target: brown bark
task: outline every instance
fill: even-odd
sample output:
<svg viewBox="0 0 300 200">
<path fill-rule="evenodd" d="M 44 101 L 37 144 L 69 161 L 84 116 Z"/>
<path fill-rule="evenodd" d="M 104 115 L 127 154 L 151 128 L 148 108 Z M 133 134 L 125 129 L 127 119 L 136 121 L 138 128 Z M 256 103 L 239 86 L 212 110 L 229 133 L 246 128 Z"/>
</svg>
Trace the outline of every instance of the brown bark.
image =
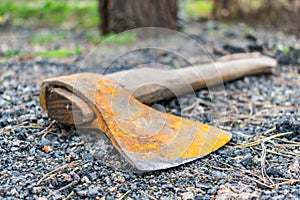
<svg viewBox="0 0 300 200">
<path fill-rule="evenodd" d="M 263 25 L 268 27 L 272 27 L 295 34 L 299 36 L 300 34 L 300 25 L 299 21 L 300 11 L 300 0 L 276 0 L 278 1 L 270 0 L 260 0 L 260 7 L 255 6 L 256 1 L 248 0 L 241 1 L 237 0 L 213 0 L 214 6 L 212 12 L 214 19 L 219 20 L 225 20 L 229 21 L 232 20 L 236 20 L 245 22 L 249 23 L 253 25 Z"/>
<path fill-rule="evenodd" d="M 176 22 L 177 18 L 177 5 L 176 0 L 99 0 L 99 8 L 101 19 L 101 30 L 103 34 L 107 34 L 111 32 L 117 33 L 128 30 L 133 28 L 146 27 L 162 27 L 177 30 Z"/>
</svg>

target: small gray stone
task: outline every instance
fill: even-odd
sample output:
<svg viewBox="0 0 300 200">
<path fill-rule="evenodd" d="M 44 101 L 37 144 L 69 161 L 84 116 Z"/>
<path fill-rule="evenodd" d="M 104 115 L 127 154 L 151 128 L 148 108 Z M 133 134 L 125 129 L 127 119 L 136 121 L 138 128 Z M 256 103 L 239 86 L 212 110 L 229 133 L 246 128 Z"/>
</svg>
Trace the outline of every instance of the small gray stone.
<svg viewBox="0 0 300 200">
<path fill-rule="evenodd" d="M 80 190 L 82 191 L 77 191 L 77 193 L 79 196 L 86 197 L 87 195 L 87 191 L 85 190 Z"/>
<path fill-rule="evenodd" d="M 182 199 L 185 200 L 193 200 L 194 198 L 194 194 L 191 192 L 187 192 L 180 194 L 182 195 Z"/>
<path fill-rule="evenodd" d="M 84 176 L 81 180 L 81 182 L 85 183 L 90 184 L 91 182 L 87 176 Z"/>
<path fill-rule="evenodd" d="M 87 193 L 89 197 L 93 197 L 97 196 L 98 192 L 98 187 L 91 186 L 88 188 L 88 192 Z"/>
<path fill-rule="evenodd" d="M 42 187 L 33 187 L 32 190 L 33 195 L 34 194 L 38 194 L 42 192 Z"/>
</svg>

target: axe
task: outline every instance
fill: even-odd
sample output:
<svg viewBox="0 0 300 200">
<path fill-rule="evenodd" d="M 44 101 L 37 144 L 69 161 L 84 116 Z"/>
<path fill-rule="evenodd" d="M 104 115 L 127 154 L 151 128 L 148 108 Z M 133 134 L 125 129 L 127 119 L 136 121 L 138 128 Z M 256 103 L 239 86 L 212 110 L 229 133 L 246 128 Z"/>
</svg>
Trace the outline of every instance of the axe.
<svg viewBox="0 0 300 200">
<path fill-rule="evenodd" d="M 139 171 L 150 171 L 164 169 L 177 166 L 205 156 L 221 147 L 231 139 L 231 133 L 202 123 L 158 111 L 151 108 L 147 104 L 185 94 L 193 90 L 198 90 L 209 85 L 220 84 L 220 80 L 226 82 L 240 78 L 244 76 L 263 73 L 272 73 L 277 63 L 275 59 L 255 54 L 256 55 L 245 58 L 233 55 L 231 59 L 224 59 L 211 64 L 205 64 L 173 70 L 150 68 L 141 68 L 104 75 L 93 73 L 81 73 L 47 79 L 42 84 L 40 96 L 40 103 L 50 117 L 66 125 L 84 128 L 98 129 L 106 135 L 121 155 Z"/>
</svg>

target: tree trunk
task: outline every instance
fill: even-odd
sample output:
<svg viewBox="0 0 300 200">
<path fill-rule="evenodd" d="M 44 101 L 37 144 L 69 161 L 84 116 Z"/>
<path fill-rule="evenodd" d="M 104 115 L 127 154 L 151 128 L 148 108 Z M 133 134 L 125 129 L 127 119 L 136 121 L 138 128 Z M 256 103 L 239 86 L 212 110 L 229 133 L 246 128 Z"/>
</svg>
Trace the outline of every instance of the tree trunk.
<svg viewBox="0 0 300 200">
<path fill-rule="evenodd" d="M 99 8 L 101 20 L 101 25 L 100 27 L 103 34 L 107 34 L 111 32 L 117 33 L 134 28 L 143 27 L 162 27 L 176 30 L 179 28 L 176 26 L 177 14 L 177 7 L 176 0 L 99 0 Z"/>
</svg>

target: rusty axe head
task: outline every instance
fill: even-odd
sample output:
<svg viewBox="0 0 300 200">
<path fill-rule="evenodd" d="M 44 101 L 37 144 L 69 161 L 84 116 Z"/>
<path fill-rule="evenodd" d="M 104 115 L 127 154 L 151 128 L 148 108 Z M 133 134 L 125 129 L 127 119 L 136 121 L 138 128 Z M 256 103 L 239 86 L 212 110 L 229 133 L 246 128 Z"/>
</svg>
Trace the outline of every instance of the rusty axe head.
<svg viewBox="0 0 300 200">
<path fill-rule="evenodd" d="M 40 98 L 41 104 L 51 118 L 55 119 L 66 125 L 75 125 L 79 127 L 95 128 L 100 130 L 105 133 L 115 147 L 126 160 L 130 162 L 137 170 L 144 171 L 151 171 L 173 167 L 202 157 L 216 150 L 228 142 L 232 138 L 230 133 L 208 125 L 169 114 L 159 112 L 140 102 L 118 84 L 99 74 L 84 73 L 52 78 L 43 82 Z"/>
</svg>

